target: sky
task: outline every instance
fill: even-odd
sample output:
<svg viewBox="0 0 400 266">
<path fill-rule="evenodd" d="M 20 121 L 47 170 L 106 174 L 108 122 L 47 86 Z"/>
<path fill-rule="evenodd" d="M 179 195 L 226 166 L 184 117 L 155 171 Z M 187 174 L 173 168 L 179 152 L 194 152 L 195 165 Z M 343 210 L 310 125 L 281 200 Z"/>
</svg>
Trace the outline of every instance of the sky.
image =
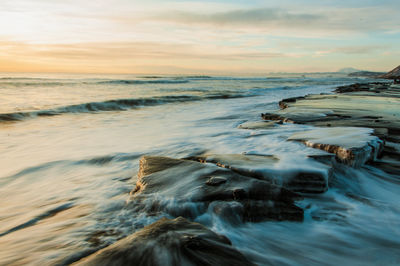
<svg viewBox="0 0 400 266">
<path fill-rule="evenodd" d="M 98 0 L 94 1 L 68 0 L 0 0 L 0 72 L 42 72 L 164 74 L 260 74 L 272 72 L 327 72 L 346 67 L 376 71 L 388 71 L 400 64 L 400 5 L 398 0 L 306 0 L 293 1 L 285 0 L 254 1 L 244 0 L 163 1 L 159 0 Z"/>
</svg>

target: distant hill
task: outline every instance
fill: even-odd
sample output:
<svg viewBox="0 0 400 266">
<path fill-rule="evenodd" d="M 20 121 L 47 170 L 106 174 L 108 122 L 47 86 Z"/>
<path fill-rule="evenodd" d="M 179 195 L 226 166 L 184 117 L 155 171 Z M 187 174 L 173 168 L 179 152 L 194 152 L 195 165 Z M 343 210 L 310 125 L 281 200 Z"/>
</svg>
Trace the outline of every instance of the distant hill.
<svg viewBox="0 0 400 266">
<path fill-rule="evenodd" d="M 387 73 L 383 73 L 382 78 L 391 79 L 400 79 L 400 64 L 399 66 L 392 70 Z"/>
<path fill-rule="evenodd" d="M 385 72 L 381 72 L 365 71 L 359 71 L 355 72 L 352 72 L 348 74 L 348 76 L 353 77 L 364 77 L 377 78 L 382 75 L 386 73 Z"/>
<path fill-rule="evenodd" d="M 346 68 L 343 68 L 337 71 L 337 72 L 342 73 L 347 73 L 347 74 L 355 72 L 361 72 L 362 70 L 357 69 L 350 67 Z"/>
<path fill-rule="evenodd" d="M 376 72 L 372 71 L 360 70 L 350 67 L 348 68 L 343 68 L 339 70 L 338 69 L 338 73 L 348 74 L 348 76 L 353 77 L 362 77 L 377 78 L 383 74 L 385 73 L 383 72 Z"/>
</svg>

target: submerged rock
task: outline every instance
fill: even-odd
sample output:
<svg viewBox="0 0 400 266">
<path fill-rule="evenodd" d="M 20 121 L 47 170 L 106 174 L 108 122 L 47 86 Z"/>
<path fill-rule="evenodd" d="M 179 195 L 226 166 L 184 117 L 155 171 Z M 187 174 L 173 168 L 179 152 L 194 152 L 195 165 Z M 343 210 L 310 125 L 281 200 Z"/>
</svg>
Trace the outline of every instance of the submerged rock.
<svg viewBox="0 0 400 266">
<path fill-rule="evenodd" d="M 269 129 L 274 127 L 278 123 L 271 121 L 272 122 L 262 121 L 257 121 L 253 122 L 246 122 L 242 124 L 239 125 L 238 128 L 243 129 Z"/>
<path fill-rule="evenodd" d="M 258 155 L 236 154 L 212 154 L 193 158 L 201 162 L 212 163 L 220 167 L 229 169 L 239 174 L 267 181 L 287 189 L 294 192 L 311 193 L 322 193 L 327 190 L 329 178 L 331 174 L 331 168 L 327 165 L 314 162 L 314 167 L 307 165 L 306 167 L 297 165 L 291 165 L 288 163 L 283 166 L 281 161 L 278 157 L 270 155 Z"/>
<path fill-rule="evenodd" d="M 172 220 L 164 218 L 121 240 L 79 261 L 75 265 L 122 265 L 133 265 L 137 266 L 162 265 L 170 266 L 177 265 L 254 265 L 243 255 L 231 246 L 230 240 L 224 236 L 219 235 L 210 230 L 198 223 L 191 222 L 181 217 Z"/>
<path fill-rule="evenodd" d="M 303 210 L 294 204 L 294 200 L 300 196 L 276 184 L 239 174 L 229 169 L 222 168 L 212 164 L 206 164 L 194 161 L 161 157 L 144 156 L 140 161 L 140 168 L 136 187 L 131 196 L 131 203 L 141 210 L 151 214 L 161 212 L 167 213 L 173 216 L 182 216 L 193 219 L 207 211 L 210 206 L 214 209 L 216 203 L 233 202 L 243 211 L 233 214 L 239 216 L 241 221 L 283 220 L 293 220 L 298 221 L 303 219 Z M 220 213 L 213 209 L 215 214 Z"/>
<path fill-rule="evenodd" d="M 306 144 L 307 146 L 320 149 L 335 154 L 338 161 L 356 167 L 360 167 L 368 161 L 371 160 L 375 160 L 382 150 L 383 148 L 383 142 L 375 136 L 372 136 L 373 130 L 368 128 L 340 127 L 333 128 L 319 128 L 299 133 L 293 134 L 288 140 L 300 141 Z"/>
</svg>

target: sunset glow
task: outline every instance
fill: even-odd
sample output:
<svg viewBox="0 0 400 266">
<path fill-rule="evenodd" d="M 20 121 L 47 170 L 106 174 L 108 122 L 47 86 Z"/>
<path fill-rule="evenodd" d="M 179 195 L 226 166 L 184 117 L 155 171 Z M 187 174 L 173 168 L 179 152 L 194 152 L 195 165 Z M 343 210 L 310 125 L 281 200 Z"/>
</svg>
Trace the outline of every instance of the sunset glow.
<svg viewBox="0 0 400 266">
<path fill-rule="evenodd" d="M 400 7 L 397 1 L 292 1 L 170 1 L 152 0 L 148 1 L 106 0 L 87 2 L 72 0 L 61 1 L 39 0 L 3 0 L 0 4 L 0 72 L 69 72 L 92 73 L 160 73 L 171 74 L 200 73 L 223 74 L 259 74 L 282 71 L 296 72 L 333 71 L 343 67 L 351 67 L 385 72 L 396 66 L 399 58 L 400 32 Z"/>
</svg>

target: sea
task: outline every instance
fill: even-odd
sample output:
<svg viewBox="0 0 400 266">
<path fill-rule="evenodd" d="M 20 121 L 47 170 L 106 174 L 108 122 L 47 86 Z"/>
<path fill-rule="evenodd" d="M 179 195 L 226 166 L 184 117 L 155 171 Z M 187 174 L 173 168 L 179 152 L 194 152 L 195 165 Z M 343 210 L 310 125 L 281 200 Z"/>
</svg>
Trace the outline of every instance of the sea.
<svg viewBox="0 0 400 266">
<path fill-rule="evenodd" d="M 240 154 L 246 152 L 256 152 L 288 158 L 282 167 L 296 167 L 297 158 L 306 157 L 311 149 L 300 143 L 287 141 L 290 135 L 313 127 L 287 123 L 268 129 L 244 129 L 239 127 L 242 123 L 261 120 L 261 113 L 279 109 L 278 102 L 284 98 L 332 92 L 337 86 L 373 80 L 362 78 L 350 77 L 340 73 L 314 73 L 294 74 L 276 73 L 255 77 L 160 75 L 99 75 L 79 74 L 1 73 L 0 81 L 0 265 L 68 265 L 139 230 L 163 216 L 173 218 L 167 214 L 156 216 L 145 213 L 137 213 L 128 207 L 129 194 L 135 187 L 140 158 L 145 154 L 181 158 L 203 154 Z M 305 210 L 304 222 L 270 221 L 254 223 L 230 224 L 210 213 L 194 219 L 215 232 L 227 236 L 231 241 L 233 246 L 258 265 L 400 265 L 400 183 L 397 179 L 369 165 L 356 169 L 340 164 L 335 170 L 329 189 L 326 193 L 311 195 L 296 203 Z"/>
</svg>

